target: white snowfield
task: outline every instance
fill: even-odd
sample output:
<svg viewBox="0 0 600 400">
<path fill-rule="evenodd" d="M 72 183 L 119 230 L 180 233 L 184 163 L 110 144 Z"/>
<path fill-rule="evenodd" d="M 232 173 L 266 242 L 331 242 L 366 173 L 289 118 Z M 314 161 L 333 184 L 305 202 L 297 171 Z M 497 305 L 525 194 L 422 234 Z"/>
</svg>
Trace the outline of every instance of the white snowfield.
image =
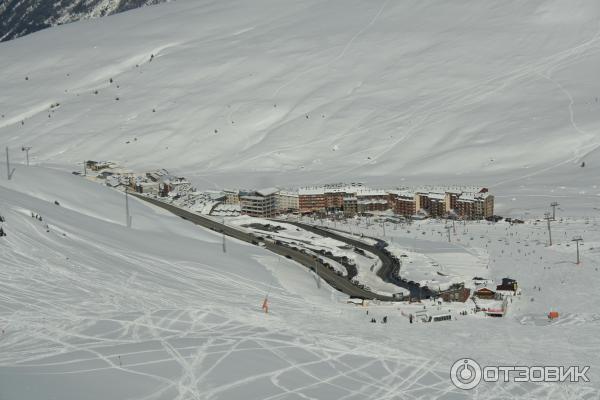
<svg viewBox="0 0 600 400">
<path fill-rule="evenodd" d="M 517 277 L 524 294 L 510 305 L 508 318 L 494 319 L 452 314 L 458 319 L 444 323 L 410 324 L 402 312 L 410 308 L 393 305 L 371 305 L 367 316 L 364 308 L 344 303 L 347 298 L 323 284 L 319 290 L 313 276 L 304 268 L 257 247 L 227 239 L 227 253 L 222 253 L 221 237 L 131 198 L 133 224 L 131 231 L 124 226 L 124 194 L 57 170 L 18 166 L 12 181 L 0 180 L 0 214 L 4 216 L 7 236 L 0 239 L 0 386 L 1 399 L 95 399 L 118 398 L 141 399 L 332 399 L 469 398 L 474 394 L 482 398 L 596 398 L 600 382 L 598 294 L 594 288 L 600 285 L 599 252 L 585 247 L 582 267 L 573 265 L 573 250 L 565 251 L 569 236 L 582 233 L 593 243 L 600 242 L 598 221 L 571 220 L 555 225 L 557 245 L 552 248 L 543 247 L 544 231 L 539 225 L 469 224 L 466 228 L 478 240 L 462 242 L 465 246 L 490 252 L 489 278 Z M 483 365 L 502 364 L 590 365 L 590 383 L 568 384 L 481 384 L 475 392 L 463 392 L 451 385 L 448 372 L 454 360 L 471 356 Z M 435 239 L 440 226 L 422 224 L 428 238 L 443 247 L 445 238 Z M 558 321 L 549 325 L 544 315 L 551 309 L 562 313 Z M 269 315 L 259 309 L 267 292 L 270 304 Z M 396 242 L 411 235 L 400 229 L 393 234 Z M 380 319 L 388 315 L 388 324 L 371 324 L 370 318 Z M 479 238 L 479 234 L 488 234 L 492 242 Z M 443 308 L 431 307 L 434 313 L 443 313 Z M 42 222 L 31 217 L 31 213 L 42 216 Z"/>
<path fill-rule="evenodd" d="M 345 244 L 336 240 L 319 236 L 306 231 L 289 224 L 279 223 L 266 219 L 251 217 L 246 215 L 223 220 L 228 225 L 232 225 L 263 238 L 267 238 L 273 241 L 279 241 L 287 245 L 305 250 L 309 254 L 321 257 L 316 251 L 322 250 L 331 251 L 334 256 L 353 255 L 352 251 L 338 249 L 340 246 L 344 246 Z M 343 265 L 329 258 L 325 261 L 330 264 L 336 271 L 340 272 L 343 276 L 347 276 L 347 270 Z M 273 232 L 262 229 L 252 228 L 250 224 L 258 224 L 276 226 L 280 228 L 277 232 Z"/>
<path fill-rule="evenodd" d="M 466 286 L 470 286 L 470 281 L 475 277 L 487 274 L 488 255 L 485 249 L 464 247 L 457 243 L 443 243 L 446 236 L 446 230 L 438 224 L 429 220 L 409 226 L 387 223 L 385 236 L 381 223 L 372 224 L 363 219 L 357 218 L 345 221 L 335 222 L 325 220 L 320 222 L 320 226 L 333 228 L 335 232 L 354 239 L 364 241 L 372 245 L 377 242 L 370 237 L 379 237 L 385 239 L 388 244 L 387 250 L 397 257 L 402 260 L 401 271 L 401 277 L 409 281 L 413 281 L 437 290 L 444 290 L 454 283 L 466 282 Z M 378 292 L 390 295 L 398 291 L 398 286 L 384 282 L 376 274 L 379 266 L 371 273 L 366 269 L 359 270 L 359 280 Z M 466 235 L 466 228 L 459 227 L 457 233 Z M 306 217 L 302 220 L 311 224 L 311 219 Z"/>
<path fill-rule="evenodd" d="M 360 180 L 385 184 L 476 184 L 492 187 L 504 208 L 535 206 L 539 198 L 574 196 L 580 204 L 592 205 L 600 191 L 589 183 L 599 174 L 600 82 L 595 79 L 600 60 L 600 6 L 596 0 L 548 0 L 459 3 L 434 0 L 401 2 L 352 0 L 284 2 L 273 0 L 178 1 L 103 18 L 60 26 L 0 45 L 0 141 L 18 151 L 23 144 L 32 146 L 32 161 L 70 167 L 87 159 L 109 159 L 137 169 L 161 167 L 187 175 L 199 188 L 279 185 Z"/>
<path fill-rule="evenodd" d="M 600 118 L 600 4 L 594 0 L 559 0 L 451 2 L 437 0 L 379 1 L 180 0 L 96 20 L 64 25 L 0 44 L 0 146 L 9 145 L 13 161 L 24 162 L 21 146 L 32 146 L 30 169 L 18 164 L 12 181 L 5 180 L 5 166 L 0 164 L 0 213 L 7 236 L 0 238 L 0 399 L 200 399 L 339 400 L 511 398 L 591 399 L 600 396 L 600 318 L 599 139 Z M 496 212 L 530 220 L 542 217 L 551 201 L 558 201 L 560 221 L 553 223 L 554 247 L 545 247 L 545 224 L 469 224 L 452 235 L 453 251 L 440 251 L 448 243 L 442 223 L 421 224 L 422 233 L 386 230 L 399 248 L 425 255 L 458 276 L 487 271 L 486 279 L 516 278 L 523 294 L 510 302 L 506 318 L 495 319 L 453 314 L 454 321 L 409 324 L 399 305 L 370 305 L 368 309 L 346 304 L 347 297 L 316 281 L 305 268 L 260 248 L 228 239 L 224 254 L 220 236 L 135 199 L 130 199 L 133 229 L 125 228 L 124 194 L 67 173 L 88 159 L 109 160 L 136 171 L 162 168 L 190 178 L 198 189 L 274 186 L 360 180 L 372 185 L 466 184 L 488 186 L 496 197 Z M 589 383 L 552 384 L 483 383 L 471 392 L 453 387 L 448 373 L 455 360 L 470 356 L 482 365 L 589 365 Z M 572 236 L 583 235 L 582 265 L 576 265 Z M 269 315 L 260 310 L 266 293 L 270 304 Z M 561 316 L 549 323 L 545 315 L 555 309 Z M 366 234 L 377 237 L 380 227 L 373 225 Z"/>
</svg>

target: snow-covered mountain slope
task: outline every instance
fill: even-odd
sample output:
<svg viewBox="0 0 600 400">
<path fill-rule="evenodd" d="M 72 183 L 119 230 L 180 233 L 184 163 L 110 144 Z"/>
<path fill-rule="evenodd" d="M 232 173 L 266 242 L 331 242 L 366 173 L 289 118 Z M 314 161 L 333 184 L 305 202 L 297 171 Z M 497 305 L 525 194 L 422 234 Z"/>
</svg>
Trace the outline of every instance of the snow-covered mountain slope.
<svg viewBox="0 0 600 400">
<path fill-rule="evenodd" d="M 344 303 L 344 297 L 325 285 L 318 286 L 306 269 L 257 247 L 228 240 L 226 253 L 222 252 L 221 237 L 131 198 L 133 229 L 123 227 L 123 194 L 56 170 L 18 167 L 12 181 L 0 180 L 0 211 L 7 236 L 0 238 L 0 399 L 14 400 L 49 398 L 65 399 L 308 399 L 466 399 L 474 396 L 488 399 L 521 398 L 597 398 L 600 379 L 597 291 L 588 289 L 600 285 L 597 250 L 600 239 L 597 219 L 589 226 L 579 219 L 555 225 L 556 245 L 551 249 L 538 244 L 545 231 L 538 225 L 472 224 L 460 228 L 452 240 L 466 248 L 490 253 L 489 278 L 517 277 L 524 295 L 511 301 L 507 318 L 460 317 L 456 320 L 429 324 L 410 324 L 396 306 L 370 305 L 368 310 Z M 461 357 L 472 357 L 484 365 L 590 365 L 590 383 L 562 384 L 482 383 L 475 391 L 465 392 L 453 387 L 447 374 L 453 362 Z M 583 266 L 572 265 L 573 250 L 565 247 L 571 235 L 587 229 Z M 417 236 L 446 246 L 441 224 L 423 223 Z M 390 229 L 387 234 L 401 244 L 418 233 Z M 552 308 L 561 312 L 559 321 L 549 324 L 543 316 Z M 269 314 L 262 313 L 259 306 L 268 292 L 271 306 Z M 390 319 L 386 324 L 368 322 L 373 317 L 380 321 L 384 315 Z M 443 309 L 425 302 L 430 311 L 444 313 Z M 42 222 L 31 217 L 31 213 L 42 215 Z"/>
<path fill-rule="evenodd" d="M 261 345 L 252 345 L 254 335 L 260 341 L 261 325 L 285 335 L 280 313 L 274 309 L 268 320 L 259 310 L 263 299 L 268 292 L 272 302 L 285 303 L 287 312 L 300 310 L 315 300 L 335 301 L 339 295 L 328 292 L 317 292 L 311 276 L 285 259 L 281 260 L 257 247 L 229 240 L 226 253 L 222 253 L 221 237 L 131 198 L 134 230 L 126 229 L 120 221 L 123 212 L 124 198 L 122 194 L 93 183 L 55 171 L 31 168 L 18 170 L 13 181 L 0 187 L 0 213 L 6 221 L 2 226 L 7 234 L 0 242 L 1 275 L 0 318 L 0 359 L 0 398 L 95 398 L 140 396 L 140 389 L 159 398 L 175 398 L 175 392 L 188 399 L 199 389 L 185 389 L 188 374 L 194 367 L 185 360 L 192 354 L 199 356 L 195 362 L 220 368 L 216 359 L 227 355 L 221 352 L 238 335 L 250 354 L 254 346 L 259 357 Z M 205 390 L 213 386 L 212 379 L 227 379 L 220 371 L 214 376 L 205 370 Z M 278 279 L 286 275 L 294 284 L 293 292 L 282 289 Z M 268 270 L 276 266 L 275 276 Z"/>
<path fill-rule="evenodd" d="M 0 144 L 10 146 L 13 162 L 24 159 L 20 146 L 31 146 L 32 168 L 18 165 L 12 181 L 0 180 L 0 212 L 7 237 L 0 237 L 0 399 L 296 399 L 597 398 L 600 379 L 598 296 L 600 249 L 598 205 L 600 83 L 595 77 L 600 59 L 600 10 L 597 2 L 548 0 L 491 2 L 312 0 L 294 1 L 182 0 L 98 19 L 64 25 L 0 44 Z M 451 234 L 454 245 L 489 263 L 485 279 L 516 278 L 523 293 L 510 303 L 506 318 L 494 319 L 470 315 L 438 324 L 410 324 L 397 305 L 369 305 L 369 310 L 345 304 L 345 297 L 316 281 L 306 269 L 254 246 L 227 240 L 227 253 L 222 253 L 221 237 L 132 198 L 133 229 L 124 228 L 123 194 L 66 173 L 86 159 L 109 159 L 135 169 L 163 167 L 193 178 L 199 186 L 258 186 L 359 179 L 390 185 L 406 183 L 479 183 L 491 186 L 503 211 L 539 217 L 551 197 L 561 203 L 560 215 L 586 215 L 553 223 L 554 247 L 545 247 L 545 226 L 469 223 Z M 484 365 L 588 365 L 590 384 L 483 384 L 471 393 L 453 388 L 448 375 L 451 364 L 461 357 L 472 357 Z M 421 254 L 420 239 L 447 255 L 444 225 L 427 221 L 406 229 L 389 227 L 386 238 L 396 245 Z M 575 265 L 571 237 L 584 235 L 583 265 Z M 266 292 L 272 305 L 267 316 L 259 309 Z M 560 311 L 560 319 L 549 323 L 544 316 L 551 310 Z M 444 307 L 425 302 L 429 311 L 445 313 Z M 364 233 L 376 236 L 379 226 L 369 226 Z M 388 324 L 369 322 L 388 315 Z"/>
<path fill-rule="evenodd" d="M 569 185 L 574 177 L 586 182 L 599 173 L 600 83 L 595 77 L 600 65 L 600 6 L 593 0 L 566 2 L 551 0 L 482 2 L 408 1 L 297 1 L 183 0 L 98 19 L 60 26 L 0 45 L 0 141 L 14 148 L 31 144 L 34 161 L 70 167 L 86 158 L 115 160 L 133 167 L 162 167 L 174 169 L 208 186 L 297 183 L 359 179 L 396 184 L 411 181 L 419 183 L 475 183 L 512 188 L 538 182 Z"/>
<path fill-rule="evenodd" d="M 60 0 L 56 1 L 38 0 L 5 0 L 0 5 L 0 41 L 10 40 L 48 27 L 84 19 L 95 18 L 120 12 L 147 5 L 160 3 L 166 0 L 80 0 L 72 1 Z"/>
</svg>

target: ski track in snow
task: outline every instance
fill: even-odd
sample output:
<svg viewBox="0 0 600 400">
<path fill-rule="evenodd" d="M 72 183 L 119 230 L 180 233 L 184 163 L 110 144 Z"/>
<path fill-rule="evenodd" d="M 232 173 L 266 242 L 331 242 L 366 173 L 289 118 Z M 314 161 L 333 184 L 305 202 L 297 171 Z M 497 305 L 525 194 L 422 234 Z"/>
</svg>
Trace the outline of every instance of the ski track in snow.
<svg viewBox="0 0 600 400">
<path fill-rule="evenodd" d="M 443 355 L 456 345 L 439 340 L 447 328 L 458 338 L 467 332 L 474 347 L 465 346 L 460 354 L 467 357 L 476 347 L 485 353 L 503 348 L 506 339 L 517 354 L 538 347 L 510 336 L 500 341 L 504 331 L 525 328 L 564 330 L 553 334 L 570 338 L 562 349 L 556 349 L 564 363 L 571 360 L 568 355 L 589 353 L 597 344 L 594 338 L 577 336 L 598 327 L 600 316 L 592 312 L 565 311 L 556 323 L 548 324 L 541 313 L 518 309 L 537 306 L 537 302 L 528 304 L 528 296 L 540 296 L 529 287 L 547 263 L 537 260 L 537 253 L 553 260 L 550 264 L 559 271 L 543 285 L 561 285 L 560 280 L 575 284 L 595 284 L 592 266 L 597 255 L 584 253 L 584 262 L 588 267 L 587 278 L 558 273 L 561 268 L 571 268 L 569 249 L 549 250 L 539 245 L 545 236 L 544 226 L 510 227 L 506 225 L 469 224 L 458 229 L 452 246 L 472 254 L 482 263 L 495 264 L 501 252 L 512 252 L 498 273 L 503 275 L 516 256 L 525 259 L 533 277 L 519 275 L 527 298 L 513 303 L 511 314 L 497 325 L 474 319 L 465 326 L 456 321 L 442 327 L 418 325 L 412 327 L 392 309 L 371 308 L 372 316 L 391 315 L 390 326 L 367 324 L 363 310 L 334 301 L 330 303 L 327 286 L 322 284 L 317 302 L 286 291 L 284 287 L 227 267 L 202 260 L 191 261 L 138 249 L 134 243 L 115 241 L 101 232 L 115 223 L 97 220 L 97 232 L 91 232 L 64 215 L 45 208 L 27 197 L 12 197 L 11 191 L 3 190 L 10 202 L 2 208 L 9 234 L 0 244 L 0 327 L 6 331 L 0 338 L 0 379 L 7 373 L 26 379 L 62 381 L 77 393 L 79 378 L 115 376 L 114 388 L 121 382 L 140 381 L 145 389 L 127 397 L 138 399 L 224 399 L 247 398 L 248 392 L 260 388 L 259 398 L 273 400 L 324 398 L 352 400 L 371 399 L 442 399 L 461 395 L 449 383 L 448 372 L 451 362 Z M 496 400 L 523 393 L 536 398 L 585 398 L 596 393 L 594 387 L 508 384 L 483 386 L 479 395 Z M 438 223 L 426 222 L 418 232 L 407 233 L 404 228 L 387 230 L 392 237 L 441 241 L 438 251 L 449 250 Z M 305 283 L 315 286 L 306 270 L 293 268 L 298 275 L 284 278 L 278 258 L 269 269 L 293 286 Z M 582 229 L 576 220 L 557 227 L 556 240 L 568 244 L 568 233 Z M 268 291 L 272 313 L 260 313 L 261 298 Z M 32 204 L 44 214 L 44 222 L 28 216 Z M 206 256 L 220 247 L 212 242 L 208 248 L 193 248 Z M 120 195 L 98 185 L 98 197 Z M 366 235 L 376 235 L 377 226 L 363 227 Z M 498 342 L 490 350 L 485 345 L 488 335 Z M 227 248 L 235 254 L 239 245 L 232 240 Z M 554 339 L 539 338 L 543 349 Z M 256 259 L 263 263 L 274 257 L 262 255 Z M 492 242 L 478 237 L 490 231 Z M 590 242 L 600 241 L 600 237 L 590 237 Z M 490 249 L 488 243 L 499 243 Z"/>
<path fill-rule="evenodd" d="M 485 2 L 475 7 L 429 3 L 412 6 L 382 0 L 367 6 L 359 2 L 305 2 L 291 7 L 273 3 L 266 13 L 240 2 L 226 6 L 175 2 L 89 23 L 65 25 L 45 32 L 2 45 L 1 51 L 7 70 L 3 88 L 7 101 L 1 111 L 0 130 L 10 148 L 33 144 L 32 161 L 71 168 L 89 148 L 85 157 L 99 157 L 119 162 L 132 169 L 162 167 L 196 177 L 203 187 L 252 186 L 263 179 L 285 184 L 282 173 L 291 172 L 293 185 L 329 180 L 364 180 L 398 175 L 437 174 L 444 180 L 476 180 L 502 184 L 506 179 L 519 179 L 571 168 L 567 159 L 582 160 L 600 148 L 594 134 L 597 90 L 590 77 L 598 55 L 596 8 L 581 3 L 580 21 L 575 23 L 550 0 L 523 7 L 506 2 L 501 9 Z M 549 77 L 571 104 L 569 110 L 575 135 L 562 134 L 564 118 L 541 76 Z M 63 35 L 82 39 L 65 41 L 64 54 L 51 54 L 45 42 L 60 43 Z M 556 19 L 550 25 L 536 9 L 546 6 Z M 61 106 L 46 116 L 48 105 L 59 101 Z M 181 21 L 198 23 L 198 29 L 189 30 Z M 213 175 L 227 176 L 231 172 L 230 182 L 222 182 Z M 250 170 L 251 182 L 239 177 Z M 497 46 L 487 46 L 487 39 L 498 40 Z M 472 148 L 474 158 L 462 164 Z M 536 153 L 540 141 L 546 151 Z M 460 163 L 454 172 L 446 166 Z M 597 153 L 587 161 L 593 166 Z M 338 18 L 347 12 L 351 19 Z M 508 170 L 508 178 L 498 175 Z"/>
<path fill-rule="evenodd" d="M 295 77 L 278 88 L 277 88 L 272 97 L 276 98 L 283 89 L 297 81 L 301 77 L 309 73 L 319 69 L 326 68 L 343 58 L 347 51 L 351 47 L 355 40 L 359 37 L 371 27 L 383 13 L 384 9 L 390 0 L 385 0 L 373 18 L 363 27 L 357 32 L 352 37 L 345 45 L 341 52 L 334 58 L 325 64 L 321 65 L 308 69 L 301 73 L 295 76 Z"/>
<path fill-rule="evenodd" d="M 135 200 L 134 230 L 123 232 L 121 198 L 105 188 L 80 186 L 53 171 L 38 175 L 18 164 L 13 182 L 0 181 L 0 210 L 9 236 L 0 239 L 0 391 L 0 398 L 41 398 L 215 399 L 324 400 L 486 398 L 598 398 L 600 325 L 595 288 L 600 284 L 600 242 L 596 184 L 582 178 L 571 182 L 580 195 L 531 193 L 515 183 L 583 160 L 600 147 L 593 125 L 586 125 L 576 99 L 594 94 L 576 90 L 583 82 L 568 69 L 600 53 L 600 24 L 590 39 L 579 39 L 589 20 L 570 36 L 566 27 L 564 51 L 551 46 L 553 27 L 528 30 L 515 18 L 516 34 L 498 44 L 512 45 L 510 38 L 526 39 L 509 52 L 490 52 L 490 60 L 514 67 L 501 70 L 475 64 L 472 77 L 453 76 L 470 65 L 455 62 L 441 88 L 408 84 L 374 79 L 363 67 L 400 79 L 413 76 L 426 80 L 429 75 L 420 70 L 419 60 L 436 60 L 448 53 L 428 51 L 432 37 L 418 25 L 394 26 L 389 17 L 411 12 L 387 0 L 373 4 L 349 30 L 307 14 L 332 31 L 315 31 L 338 38 L 336 52 L 305 70 L 276 64 L 301 57 L 305 47 L 307 59 L 314 55 L 310 37 L 290 20 L 305 8 L 274 5 L 268 20 L 239 3 L 226 14 L 209 14 L 228 5 L 180 1 L 136 19 L 133 36 L 125 15 L 95 23 L 107 23 L 106 41 L 121 39 L 124 52 L 108 56 L 90 50 L 87 41 L 98 25 L 71 25 L 48 31 L 55 43 L 79 26 L 83 42 L 65 46 L 64 60 L 73 63 L 72 80 L 53 74 L 53 64 L 34 69 L 48 56 L 32 37 L 1 46 L 2 55 L 22 69 L 8 72 L 0 128 L 8 145 L 34 144 L 32 156 L 66 169 L 84 149 L 94 149 L 86 156 L 128 156 L 124 162 L 161 162 L 153 167 L 177 168 L 185 176 L 190 165 L 203 171 L 198 178 L 216 188 L 228 186 L 210 174 L 258 165 L 282 151 L 282 162 L 270 167 L 280 172 L 293 163 L 328 160 L 314 148 L 340 142 L 341 149 L 332 160 L 340 165 L 319 182 L 357 175 L 375 164 L 392 161 L 429 129 L 439 129 L 451 118 L 482 105 L 499 106 L 498 113 L 515 111 L 493 98 L 538 80 L 560 96 L 559 110 L 568 110 L 567 131 L 587 139 L 546 163 L 535 161 L 529 173 L 514 170 L 485 184 L 516 192 L 515 208 L 546 207 L 543 198 L 560 198 L 566 210 L 589 218 L 553 222 L 554 246 L 546 247 L 546 226 L 471 223 L 452 235 L 453 245 L 446 247 L 442 221 L 423 221 L 418 232 L 407 226 L 386 234 L 402 243 L 414 240 L 413 250 L 432 263 L 436 258 L 416 243 L 419 238 L 437 245 L 438 252 L 461 248 L 496 282 L 506 276 L 517 278 L 524 293 L 511 303 L 507 317 L 500 321 L 470 316 L 443 325 L 409 324 L 395 307 L 370 305 L 370 317 L 390 316 L 390 324 L 370 324 L 363 308 L 346 305 L 343 297 L 302 267 L 235 240 L 228 241 L 228 254 L 221 254 L 220 238 L 171 216 L 158 213 Z M 594 375 L 588 385 L 487 384 L 470 393 L 453 388 L 447 375 L 453 361 L 467 355 L 486 363 L 567 365 L 590 364 Z M 396 29 L 425 43 L 390 53 L 392 62 L 405 55 L 417 65 L 400 75 L 374 63 L 357 63 L 357 74 L 335 76 L 338 65 L 351 68 L 352 50 L 371 40 L 385 51 L 401 36 L 386 35 Z M 336 122 L 320 131 L 290 124 L 323 107 Z M 148 131 L 155 146 L 124 151 L 120 140 Z M 583 265 L 575 266 L 571 237 L 584 235 Z M 451 46 L 460 43 L 461 29 L 424 25 L 437 35 L 447 28 Z M 543 45 L 549 57 L 515 57 L 513 65 L 504 57 L 519 56 L 520 46 L 527 52 Z M 202 22 L 193 32 L 175 29 L 188 13 Z M 447 126 L 452 131 L 479 124 L 486 113 Z M 112 101 L 119 92 L 107 82 L 112 77 L 122 85 L 124 94 L 117 108 Z M 486 24 L 495 6 L 472 15 Z M 276 102 L 285 101 L 274 111 L 248 105 Z M 145 114 L 154 105 L 168 116 L 154 119 Z M 138 76 L 156 66 L 164 67 L 151 76 L 153 83 Z M 196 133 L 218 129 L 223 142 Z M 266 293 L 271 304 L 270 314 L 261 313 L 260 305 Z M 313 73 L 322 71 L 329 80 L 306 82 Z M 545 315 L 554 308 L 562 317 L 550 323 Z M 62 103 L 50 120 L 45 114 L 54 102 Z M 468 135 L 441 152 L 467 145 Z M 428 148 L 416 157 L 434 157 L 437 150 Z M 306 89 L 296 98 L 284 99 L 296 88 Z M 225 154 L 202 153 L 213 144 Z M 329 84 L 338 85 L 341 95 L 327 93 Z M 376 227 L 360 228 L 368 235 L 380 235 Z M 30 210 L 43 214 L 44 222 L 29 217 Z M 275 45 L 253 47 L 255 38 Z M 73 53 L 81 52 L 93 60 L 88 64 Z M 178 60 L 183 73 L 170 75 Z M 585 199 L 586 207 L 578 210 L 575 199 Z M 163 143 L 177 151 L 162 155 Z M 13 50 L 21 42 L 29 55 Z M 397 173 L 394 163 L 381 174 Z M 237 121 L 253 113 L 247 126 Z M 422 16 L 435 10 L 424 3 Z M 544 138 L 541 125 L 531 131 Z M 514 196 L 496 196 L 505 204 Z M 50 204 L 59 195 L 63 207 Z M 21 73 L 32 76 L 25 87 Z M 364 9 L 350 4 L 346 12 Z M 35 98 L 37 83 L 45 89 Z M 343 147 L 342 139 L 359 145 Z M 526 219 L 542 216 L 531 210 Z M 513 146 L 507 140 L 492 146 Z M 440 265 L 442 272 L 457 267 Z M 148 34 L 147 43 L 135 37 Z M 562 112 L 552 123 L 561 124 Z M 307 172 L 306 180 L 319 183 Z"/>
<path fill-rule="evenodd" d="M 573 47 L 550 56 L 544 60 L 532 65 L 525 65 L 515 69 L 507 74 L 502 74 L 489 78 L 484 81 L 467 88 L 463 88 L 453 94 L 442 96 L 440 100 L 433 99 L 425 103 L 420 110 L 411 112 L 399 118 L 417 122 L 412 124 L 402 137 L 395 141 L 390 145 L 386 145 L 386 149 L 374 156 L 370 161 L 351 167 L 349 171 L 358 170 L 396 149 L 398 145 L 407 140 L 427 123 L 435 122 L 439 123 L 449 116 L 452 111 L 466 108 L 481 101 L 494 94 L 529 78 L 533 75 L 539 75 L 553 82 L 570 100 L 569 107 L 571 123 L 575 130 L 581 133 L 586 133 L 578 128 L 574 120 L 574 113 L 572 108 L 574 101 L 568 91 L 561 85 L 550 77 L 551 71 L 559 68 L 563 69 L 571 65 L 588 50 L 598 43 L 600 36 L 600 28 L 593 37 Z M 578 156 L 563 162 L 521 177 L 495 183 L 496 186 L 541 173 L 578 159 Z M 320 183 L 349 172 L 346 170 L 339 173 L 330 175 Z M 593 148 L 588 153 L 600 147 L 600 142 L 589 146 Z M 540 73 L 543 68 L 548 71 L 546 76 Z M 498 85 L 488 90 L 489 85 Z M 377 123 L 370 128 L 377 128 Z M 371 150 L 366 149 L 360 152 L 366 152 Z M 431 116 L 436 117 L 433 121 Z"/>
</svg>

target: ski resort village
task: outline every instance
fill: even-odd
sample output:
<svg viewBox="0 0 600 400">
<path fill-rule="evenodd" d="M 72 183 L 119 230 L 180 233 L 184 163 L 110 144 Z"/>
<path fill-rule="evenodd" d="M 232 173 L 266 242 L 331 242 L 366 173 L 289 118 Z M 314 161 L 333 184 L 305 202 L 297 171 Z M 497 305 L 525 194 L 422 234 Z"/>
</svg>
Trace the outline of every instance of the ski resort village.
<svg viewBox="0 0 600 400">
<path fill-rule="evenodd" d="M 180 205 L 203 214 L 221 216 L 245 215 L 268 218 L 283 214 L 310 215 L 335 219 L 354 217 L 358 215 L 386 217 L 397 220 L 409 220 L 431 218 L 447 218 L 465 220 L 493 220 L 494 198 L 485 187 L 425 187 L 412 189 L 406 188 L 392 190 L 372 189 L 360 183 L 327 185 L 311 187 L 303 187 L 297 190 L 287 190 L 275 188 L 210 191 L 197 191 L 186 178 L 173 176 L 165 169 L 139 173 L 124 170 L 113 163 L 106 161 L 86 161 L 83 173 L 87 178 L 90 169 L 92 179 L 105 181 L 107 186 L 124 189 L 126 187 L 135 192 L 161 198 L 168 202 Z"/>
<path fill-rule="evenodd" d="M 556 202 L 547 205 L 547 214 L 520 219 L 495 214 L 491 190 L 468 186 L 373 189 L 358 183 L 279 189 L 199 191 L 185 177 L 173 176 L 164 168 L 136 174 L 112 163 L 86 162 L 84 171 L 69 173 L 36 166 L 11 165 L 12 176 L 0 186 L 0 191 L 8 201 L 2 208 L 0 244 L 5 265 L 5 287 L 16 290 L 34 278 L 39 285 L 20 294 L 22 301 L 39 297 L 53 281 L 61 287 L 77 279 L 84 302 L 67 309 L 114 309 L 102 317 L 87 316 L 78 334 L 61 331 L 63 306 L 44 322 L 34 315 L 3 314 L 0 346 L 4 349 L 5 377 L 58 375 L 72 385 L 71 374 L 95 374 L 99 371 L 122 370 L 127 380 L 154 365 L 159 369 L 148 380 L 144 374 L 141 382 L 151 382 L 163 375 L 163 364 L 171 364 L 170 351 L 189 352 L 233 322 L 222 315 L 232 312 L 252 329 L 270 327 L 255 341 L 274 340 L 287 312 L 300 331 L 318 332 L 321 317 L 337 329 L 347 329 L 391 340 L 399 333 L 417 340 L 434 337 L 437 351 L 460 354 L 442 341 L 445 332 L 460 336 L 467 329 L 469 341 L 499 351 L 503 345 L 488 342 L 490 333 L 537 329 L 577 329 L 595 323 L 594 300 L 585 289 L 598 275 L 599 218 L 562 216 L 563 207 Z M 49 344 L 54 341 L 44 332 L 56 332 L 60 341 L 79 350 L 74 354 Z M 234 309 L 202 305 L 215 299 L 224 303 L 229 295 L 237 298 Z M 23 351 L 34 352 L 16 371 L 7 364 Z M 139 338 L 148 337 L 145 347 L 137 350 L 126 338 L 131 329 Z M 172 301 L 191 302 L 194 306 L 183 313 L 174 308 Z M 105 292 L 105 282 L 115 275 L 121 282 L 116 289 Z M 252 368 L 240 367 L 237 381 L 242 387 Z M 211 260 L 217 267 L 199 272 L 197 260 Z M 120 263 L 140 266 L 125 275 L 113 266 Z M 74 269 L 73 273 L 47 274 L 59 265 Z M 126 307 L 132 315 L 111 316 L 115 308 Z M 202 379 L 212 383 L 224 374 L 218 370 Z M 205 365 L 227 365 L 235 359 L 225 353 L 222 361 Z M 369 351 L 350 362 L 355 368 L 367 359 Z M 100 364 L 78 352 L 93 352 L 103 360 Z M 265 265 L 271 275 L 257 275 L 256 265 Z M 281 355 L 256 353 L 271 363 Z M 433 381 L 443 386 L 447 375 L 440 372 Z M 147 267 L 158 277 L 139 279 Z M 91 236 L 79 227 L 84 226 L 102 232 Z M 568 354 L 586 352 L 584 347 L 570 347 Z M 157 390 L 172 388 L 172 382 L 158 383 Z M 61 253 L 48 253 L 48 246 L 60 246 Z M 293 346 L 308 351 L 310 340 Z M 6 299 L 2 306 L 8 310 L 16 305 Z M 398 367 L 409 353 L 398 353 Z M 292 336 L 279 339 L 295 343 L 300 339 Z M 239 251 L 252 254 L 251 261 L 241 257 Z M 155 237 L 172 236 L 158 245 Z M 344 357 L 354 357 L 354 350 L 346 349 Z M 39 261 L 44 266 L 39 272 L 32 269 Z M 218 355 L 220 344 L 208 344 Z M 269 385 L 264 384 L 259 391 L 261 399 Z M 161 285 L 175 279 L 168 291 Z M 232 256 L 237 273 L 230 274 Z M 196 248 L 200 236 L 205 243 L 201 249 Z M 32 333 L 23 332 L 24 327 L 36 327 Z M 193 332 L 208 329 L 205 337 Z M 144 303 L 144 314 L 134 311 Z M 474 352 L 478 358 L 486 360 L 484 353 Z M 317 321 L 307 323 L 308 314 Z"/>
<path fill-rule="evenodd" d="M 169 210 L 182 218 L 223 234 L 222 245 L 225 253 L 227 236 L 262 247 L 297 262 L 312 272 L 319 286 L 321 278 L 334 288 L 350 296 L 348 303 L 366 307 L 370 305 L 387 306 L 393 304 L 396 313 L 409 322 L 442 322 L 469 315 L 478 316 L 503 317 L 515 296 L 521 297 L 518 281 L 510 277 L 504 277 L 498 282 L 489 277 L 489 258 L 484 251 L 468 248 L 474 243 L 491 244 L 498 225 L 513 236 L 522 220 L 494 215 L 494 197 L 487 188 L 466 186 L 401 188 L 391 190 L 370 188 L 361 183 L 337 184 L 282 189 L 276 188 L 199 191 L 184 177 L 174 176 L 165 169 L 134 173 L 109 161 L 85 161 L 83 172 L 72 172 Z M 548 319 L 559 317 L 558 311 L 548 308 Z M 133 218 L 127 210 L 126 225 L 131 226 Z M 555 203 L 554 214 L 547 222 L 556 221 Z M 440 243 L 428 242 L 432 235 Z M 542 244 L 542 238 L 537 237 L 537 245 Z M 265 312 L 269 301 L 265 298 Z"/>
<path fill-rule="evenodd" d="M 0 1 L 0 400 L 115 400 L 590 400 L 600 398 L 600 6 L 599 0 L 459 1 L 425 0 L 142 0 L 10 1 Z"/>
</svg>

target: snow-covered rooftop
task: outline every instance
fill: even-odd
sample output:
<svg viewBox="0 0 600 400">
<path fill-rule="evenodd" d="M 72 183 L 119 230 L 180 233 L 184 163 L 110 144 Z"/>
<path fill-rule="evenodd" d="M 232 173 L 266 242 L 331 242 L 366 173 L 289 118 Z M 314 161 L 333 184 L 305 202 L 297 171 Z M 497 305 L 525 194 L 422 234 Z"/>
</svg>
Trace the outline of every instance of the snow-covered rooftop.
<svg viewBox="0 0 600 400">
<path fill-rule="evenodd" d="M 272 188 L 268 188 L 260 189 L 256 191 L 259 195 L 267 197 L 265 196 L 268 196 L 273 195 L 279 192 L 279 189 L 278 189 L 274 187 L 270 187 Z"/>
</svg>

